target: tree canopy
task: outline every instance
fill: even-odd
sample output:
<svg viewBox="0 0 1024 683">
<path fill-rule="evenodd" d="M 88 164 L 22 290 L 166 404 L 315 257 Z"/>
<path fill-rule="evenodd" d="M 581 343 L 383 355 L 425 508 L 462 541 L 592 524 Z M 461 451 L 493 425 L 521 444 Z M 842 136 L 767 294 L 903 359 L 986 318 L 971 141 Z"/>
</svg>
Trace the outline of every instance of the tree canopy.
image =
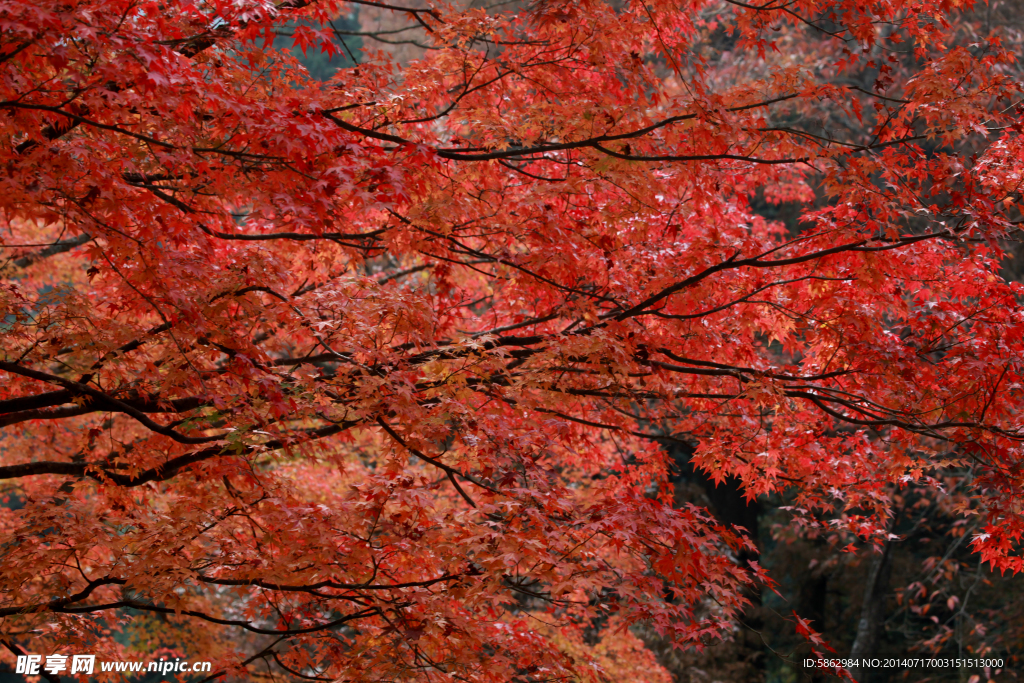
<svg viewBox="0 0 1024 683">
<path fill-rule="evenodd" d="M 944 510 L 979 521 L 968 545 L 997 571 L 1020 571 L 1024 464 L 1024 289 L 1000 270 L 1018 224 L 1024 168 L 1022 83 L 1013 51 L 961 1 L 539 0 L 533 3 L 397 5 L 361 0 L 0 0 L 0 316 L 0 480 L 0 637 L 12 650 L 95 652 L 112 660 L 174 638 L 206 648 L 217 680 L 269 671 L 292 680 L 537 682 L 670 679 L 631 628 L 641 624 L 680 647 L 702 647 L 735 631 L 753 592 L 772 589 L 748 530 L 672 494 L 673 445 L 713 482 L 734 481 L 748 502 L 784 494 L 790 530 L 869 553 L 889 540 L 900 491 L 946 492 L 945 472 L 958 472 L 958 496 Z M 415 26 L 416 59 L 398 59 L 346 19 L 363 9 L 394 13 Z M 345 59 L 325 82 L 296 60 L 304 52 Z M 814 624 L 795 614 L 796 630 L 824 652 Z"/>
</svg>

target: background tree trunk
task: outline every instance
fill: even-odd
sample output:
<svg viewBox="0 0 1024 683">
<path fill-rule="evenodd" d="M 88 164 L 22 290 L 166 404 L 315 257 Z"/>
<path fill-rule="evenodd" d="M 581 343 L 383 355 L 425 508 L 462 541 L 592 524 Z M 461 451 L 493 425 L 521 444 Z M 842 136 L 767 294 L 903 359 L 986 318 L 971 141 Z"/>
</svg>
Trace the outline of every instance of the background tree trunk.
<svg viewBox="0 0 1024 683">
<path fill-rule="evenodd" d="M 863 601 L 855 639 L 850 652 L 850 659 L 859 659 L 876 655 L 884 626 L 886 607 L 886 596 L 889 590 L 892 562 L 893 540 L 887 539 L 882 548 L 882 552 L 873 558 L 866 580 Z M 850 670 L 853 677 L 859 683 L 871 683 L 872 675 L 870 668 L 857 667 Z M 890 531 L 896 527 L 898 512 L 891 522 Z"/>
</svg>

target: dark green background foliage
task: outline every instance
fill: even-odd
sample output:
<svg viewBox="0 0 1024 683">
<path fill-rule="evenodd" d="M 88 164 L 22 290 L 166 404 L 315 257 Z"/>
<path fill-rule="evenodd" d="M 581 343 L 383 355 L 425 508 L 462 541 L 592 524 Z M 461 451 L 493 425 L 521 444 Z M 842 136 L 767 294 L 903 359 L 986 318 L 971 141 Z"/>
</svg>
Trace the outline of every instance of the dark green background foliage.
<svg viewBox="0 0 1024 683">
<path fill-rule="evenodd" d="M 355 66 L 352 56 L 358 60 L 362 44 L 362 37 L 358 35 L 350 35 L 359 33 L 359 25 L 357 12 L 350 15 L 337 17 L 330 25 L 323 26 L 335 30 L 334 42 L 339 52 L 331 57 L 317 47 L 310 47 L 305 52 L 299 47 L 294 45 L 293 31 L 298 23 L 318 30 L 322 27 L 309 21 L 291 22 L 281 27 L 273 43 L 274 49 L 289 50 L 307 70 L 312 78 L 321 81 L 326 81 L 339 69 Z"/>
</svg>

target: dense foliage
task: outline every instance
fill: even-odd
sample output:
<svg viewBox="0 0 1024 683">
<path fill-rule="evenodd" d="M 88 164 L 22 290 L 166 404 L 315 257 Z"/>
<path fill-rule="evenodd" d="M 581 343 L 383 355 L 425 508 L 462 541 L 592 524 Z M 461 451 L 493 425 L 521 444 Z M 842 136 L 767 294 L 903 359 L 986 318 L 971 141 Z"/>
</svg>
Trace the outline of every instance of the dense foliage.
<svg viewBox="0 0 1024 683">
<path fill-rule="evenodd" d="M 1024 454 L 1024 289 L 1001 272 L 1005 245 L 1016 233 L 1024 169 L 1022 87 L 1013 51 L 965 2 L 560 1 L 527 4 L 398 6 L 366 0 L 0 0 L 0 238 L 6 255 L 0 293 L 0 477 L 8 504 L 0 510 L 0 637 L 11 652 L 94 652 L 110 660 L 163 648 L 215 660 L 214 676 L 357 681 L 670 680 L 645 642 L 700 648 L 734 634 L 755 602 L 769 605 L 773 579 L 757 560 L 765 535 L 725 509 L 773 505 L 773 543 L 861 553 L 872 577 L 884 576 L 892 542 L 935 525 L 996 572 L 1019 572 Z M 399 13 L 418 28 L 360 36 L 352 17 L 362 9 Z M 794 612 L 789 623 L 814 651 L 825 651 L 819 625 Z M 729 507 L 679 493 L 685 481 L 736 495 Z M 421 51 L 411 62 L 374 46 L 407 34 Z M 868 614 L 853 649 L 877 640 L 878 620 Z M 899 597 L 909 606 L 932 590 L 933 574 Z M 309 53 L 337 59 L 313 75 Z M 922 634 L 940 648 L 953 634 Z"/>
</svg>

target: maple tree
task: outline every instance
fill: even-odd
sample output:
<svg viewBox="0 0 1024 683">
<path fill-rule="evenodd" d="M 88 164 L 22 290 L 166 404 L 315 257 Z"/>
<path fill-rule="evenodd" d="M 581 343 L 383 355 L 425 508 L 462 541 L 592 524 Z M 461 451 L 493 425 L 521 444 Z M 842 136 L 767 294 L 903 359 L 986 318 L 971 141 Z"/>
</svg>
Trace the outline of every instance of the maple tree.
<svg viewBox="0 0 1024 683">
<path fill-rule="evenodd" d="M 786 490 L 795 526 L 883 544 L 899 487 L 942 490 L 941 469 L 970 470 L 969 489 L 950 506 L 984 520 L 971 546 L 996 569 L 1020 571 L 1024 319 L 1020 286 L 1000 276 L 1003 243 L 1019 223 L 1024 146 L 1015 59 L 995 35 L 961 36 L 957 2 L 558 2 L 490 8 L 329 0 L 0 0 L 0 202 L 3 246 L 0 474 L 8 504 L 0 510 L 0 636 L 10 649 L 94 651 L 114 660 L 172 637 L 205 647 L 217 678 L 266 671 L 318 680 L 668 680 L 629 627 L 642 622 L 680 646 L 701 646 L 733 630 L 754 585 L 772 586 L 745 531 L 694 505 L 673 505 L 666 442 L 696 447 L 692 462 L 717 482 L 735 477 L 748 499 Z M 362 59 L 320 84 L 274 38 L 287 25 L 298 51 L 339 51 L 330 20 L 363 5 L 407 14 L 431 48 L 407 65 L 364 43 Z M 798 227 L 765 218 L 751 206 L 756 197 L 805 205 Z M 813 624 L 794 614 L 796 629 L 819 647 Z M 850 85 L 866 69 L 874 83 Z"/>
</svg>

